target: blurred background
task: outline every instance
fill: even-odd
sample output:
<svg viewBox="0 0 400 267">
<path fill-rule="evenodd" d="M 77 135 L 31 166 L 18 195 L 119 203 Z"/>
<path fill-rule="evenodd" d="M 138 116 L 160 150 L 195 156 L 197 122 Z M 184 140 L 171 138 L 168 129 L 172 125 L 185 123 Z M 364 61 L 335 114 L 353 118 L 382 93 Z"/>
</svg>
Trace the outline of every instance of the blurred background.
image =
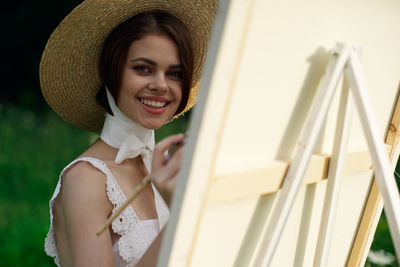
<svg viewBox="0 0 400 267">
<path fill-rule="evenodd" d="M 78 156 L 93 142 L 98 138 L 97 134 L 85 132 L 62 121 L 47 105 L 41 95 L 38 72 L 41 54 L 50 34 L 66 15 L 82 1 L 76 0 L 60 0 L 56 1 L 40 0 L 3 1 L 0 13 L 0 23 L 2 30 L 0 46 L 2 53 L 0 68 L 0 79 L 3 83 L 0 98 L 0 266 L 54 266 L 53 260 L 44 253 L 44 240 L 49 227 L 49 208 L 48 204 L 56 185 L 60 171 L 71 161 Z M 394 256 L 394 250 L 385 216 L 382 214 L 366 266 L 398 266 Z M 170 134 L 186 131 L 190 117 L 190 113 L 156 131 L 156 141 Z M 400 174 L 400 164 L 396 169 Z"/>
</svg>

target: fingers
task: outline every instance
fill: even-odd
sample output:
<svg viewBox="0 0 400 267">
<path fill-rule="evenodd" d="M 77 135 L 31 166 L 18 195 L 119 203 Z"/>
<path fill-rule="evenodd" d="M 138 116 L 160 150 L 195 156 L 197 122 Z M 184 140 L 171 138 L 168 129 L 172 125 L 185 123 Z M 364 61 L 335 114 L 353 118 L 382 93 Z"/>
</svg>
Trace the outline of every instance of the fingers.
<svg viewBox="0 0 400 267">
<path fill-rule="evenodd" d="M 163 153 L 167 150 L 174 144 L 175 144 L 184 140 L 184 135 L 182 134 L 176 134 L 178 135 L 173 135 L 166 138 L 157 144 L 154 150 L 155 153 Z"/>
<path fill-rule="evenodd" d="M 181 146 L 177 148 L 170 154 L 167 162 L 166 165 L 170 165 L 172 167 L 180 166 L 182 161 L 183 155 L 184 147 L 182 144 Z"/>
<path fill-rule="evenodd" d="M 175 145 L 178 143 L 183 142 L 184 138 L 184 134 L 179 134 L 177 135 L 169 136 L 156 145 L 153 154 L 152 171 L 151 175 L 152 179 L 158 190 L 168 204 L 174 190 L 177 181 L 176 177 L 181 165 L 182 160 L 183 156 L 183 145 L 177 145 L 175 149 L 169 154 L 168 160 L 165 160 L 164 154 Z"/>
<path fill-rule="evenodd" d="M 161 164 L 157 166 L 153 165 L 153 171 L 154 175 L 157 175 L 160 180 L 166 180 L 174 178 L 177 174 L 180 168 L 183 156 L 183 147 L 179 147 L 174 152 L 172 156 L 170 156 L 168 161 Z"/>
<path fill-rule="evenodd" d="M 178 135 L 173 135 L 168 137 L 164 139 L 155 146 L 153 154 L 153 166 L 157 168 L 158 167 L 160 167 L 165 164 L 164 157 L 165 152 L 172 146 L 177 143 L 181 142 L 185 139 L 183 134 L 176 134 Z"/>
</svg>

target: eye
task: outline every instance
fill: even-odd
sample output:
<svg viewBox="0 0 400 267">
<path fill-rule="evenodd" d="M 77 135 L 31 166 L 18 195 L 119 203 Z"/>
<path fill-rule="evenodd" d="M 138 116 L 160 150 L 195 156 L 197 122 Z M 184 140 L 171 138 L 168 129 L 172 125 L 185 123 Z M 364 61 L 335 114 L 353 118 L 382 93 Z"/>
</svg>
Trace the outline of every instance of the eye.
<svg viewBox="0 0 400 267">
<path fill-rule="evenodd" d="M 146 67 L 148 66 L 142 65 L 136 65 L 138 66 L 134 66 L 133 69 L 138 72 L 141 73 L 149 73 L 151 72 L 150 68 Z"/>
<path fill-rule="evenodd" d="M 167 75 L 177 80 L 181 80 L 183 77 L 183 72 L 179 70 L 175 70 L 177 71 L 171 71 L 167 72 Z"/>
</svg>

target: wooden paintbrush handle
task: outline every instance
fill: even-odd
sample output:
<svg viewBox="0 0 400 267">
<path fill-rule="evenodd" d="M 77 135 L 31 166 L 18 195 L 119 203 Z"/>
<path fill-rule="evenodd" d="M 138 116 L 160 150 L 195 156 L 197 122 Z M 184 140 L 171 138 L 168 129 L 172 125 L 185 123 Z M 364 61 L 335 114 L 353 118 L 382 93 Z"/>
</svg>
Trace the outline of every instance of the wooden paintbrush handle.
<svg viewBox="0 0 400 267">
<path fill-rule="evenodd" d="M 149 175 L 143 179 L 139 185 L 137 185 L 134 191 L 127 199 L 112 215 L 105 223 L 102 227 L 102 228 L 95 234 L 99 236 L 105 229 L 109 227 L 116 217 L 118 217 L 121 213 L 143 190 L 147 184 L 149 184 L 151 180 L 151 176 Z"/>
</svg>

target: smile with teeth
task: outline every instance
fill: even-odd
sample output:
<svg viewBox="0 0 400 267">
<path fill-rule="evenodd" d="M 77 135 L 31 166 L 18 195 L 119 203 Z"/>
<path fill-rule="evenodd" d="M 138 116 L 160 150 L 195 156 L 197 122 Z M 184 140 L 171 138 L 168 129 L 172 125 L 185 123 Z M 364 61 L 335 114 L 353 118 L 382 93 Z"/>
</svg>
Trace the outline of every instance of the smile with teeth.
<svg viewBox="0 0 400 267">
<path fill-rule="evenodd" d="M 155 101 L 144 99 L 139 99 L 141 103 L 142 103 L 147 106 L 154 108 L 162 108 L 166 106 L 167 104 L 167 102 Z"/>
</svg>

